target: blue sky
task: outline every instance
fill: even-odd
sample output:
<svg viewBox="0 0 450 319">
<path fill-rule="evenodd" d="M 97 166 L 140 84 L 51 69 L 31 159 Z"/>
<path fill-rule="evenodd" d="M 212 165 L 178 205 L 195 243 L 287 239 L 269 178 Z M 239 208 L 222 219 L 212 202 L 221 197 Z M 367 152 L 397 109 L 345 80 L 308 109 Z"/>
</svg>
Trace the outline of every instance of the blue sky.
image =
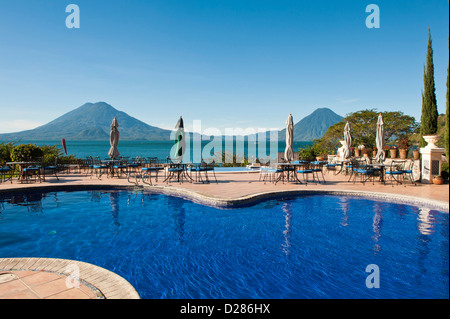
<svg viewBox="0 0 450 319">
<path fill-rule="evenodd" d="M 440 114 L 445 112 L 446 81 L 449 53 L 448 48 L 449 4 L 446 0 L 416 1 L 371 1 L 198 0 L 106 1 L 101 0 L 39 1 L 0 1 L 0 132 L 14 132 L 44 124 L 87 102 L 103 101 L 151 125 L 172 129 L 181 114 L 188 129 L 194 120 L 202 120 L 202 128 L 252 127 L 282 128 L 290 112 L 297 121 L 320 107 L 328 107 L 341 115 L 367 108 L 375 108 L 381 111 L 399 110 L 420 120 L 423 77 L 429 26 L 433 41 L 437 101 Z M 365 22 L 367 15 L 364 8 L 372 2 L 380 7 L 380 29 L 367 29 Z M 80 7 L 80 29 L 68 29 L 65 24 L 66 16 L 65 8 L 72 2 Z"/>
</svg>

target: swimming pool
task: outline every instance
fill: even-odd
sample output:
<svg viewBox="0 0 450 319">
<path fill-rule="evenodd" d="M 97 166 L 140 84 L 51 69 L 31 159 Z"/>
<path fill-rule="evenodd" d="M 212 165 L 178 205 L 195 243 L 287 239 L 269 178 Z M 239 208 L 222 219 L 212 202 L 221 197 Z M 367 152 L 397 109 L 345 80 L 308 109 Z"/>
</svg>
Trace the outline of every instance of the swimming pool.
<svg viewBox="0 0 450 319">
<path fill-rule="evenodd" d="M 449 217 L 447 213 L 422 207 L 376 201 L 359 197 L 328 195 L 309 195 L 261 201 L 251 206 L 225 210 L 199 204 L 180 198 L 144 191 L 116 190 L 102 191 L 85 191 L 0 194 L 0 257 L 40 257 L 72 259 L 91 263 L 115 272 L 131 283 L 143 298 L 397 298 L 448 298 L 449 280 Z M 378 267 L 379 288 L 368 288 L 366 280 L 376 272 L 366 271 Z"/>
</svg>

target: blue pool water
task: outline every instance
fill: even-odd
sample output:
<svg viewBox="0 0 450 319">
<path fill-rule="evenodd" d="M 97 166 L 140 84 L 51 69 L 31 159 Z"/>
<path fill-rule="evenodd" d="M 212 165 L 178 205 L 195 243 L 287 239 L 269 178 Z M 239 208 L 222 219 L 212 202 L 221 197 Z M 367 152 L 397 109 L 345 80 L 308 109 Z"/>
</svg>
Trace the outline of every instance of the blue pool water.
<svg viewBox="0 0 450 319">
<path fill-rule="evenodd" d="M 251 206 L 225 210 L 197 204 L 180 198 L 140 191 L 136 192 L 126 190 L 102 191 L 91 191 L 9 194 L 0 194 L 0 257 L 48 257 L 74 259 L 94 264 L 115 272 L 129 281 L 143 298 L 423 298 L 449 298 L 449 213 L 408 205 L 388 203 L 350 196 L 315 195 L 267 200 Z M 380 283 L 379 288 L 367 288 L 366 283 L 367 277 L 377 275 Z M 367 265 L 377 265 L 379 272 L 366 271 Z"/>
</svg>

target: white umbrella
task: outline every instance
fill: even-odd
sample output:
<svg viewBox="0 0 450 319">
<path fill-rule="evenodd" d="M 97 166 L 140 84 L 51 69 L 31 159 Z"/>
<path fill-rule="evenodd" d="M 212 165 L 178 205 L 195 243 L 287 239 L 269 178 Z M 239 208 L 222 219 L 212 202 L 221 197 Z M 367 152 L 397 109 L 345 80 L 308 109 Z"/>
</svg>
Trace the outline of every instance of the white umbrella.
<svg viewBox="0 0 450 319">
<path fill-rule="evenodd" d="M 119 124 L 118 123 L 116 117 L 114 117 L 114 118 L 111 125 L 110 138 L 110 143 L 111 147 L 108 153 L 109 157 L 112 159 L 116 159 L 120 154 L 118 150 L 119 136 L 120 135 L 118 129 Z"/>
<path fill-rule="evenodd" d="M 287 125 L 286 130 L 286 145 L 285 152 L 284 156 L 286 161 L 289 162 L 293 161 L 294 157 L 293 148 L 293 133 L 294 135 L 293 128 L 293 118 L 291 114 L 288 117 L 286 124 Z"/>
<path fill-rule="evenodd" d="M 182 117 L 180 115 L 180 118 L 177 123 L 175 127 L 177 130 L 175 134 L 175 139 L 174 152 L 173 156 L 177 161 L 181 163 L 183 158 L 184 153 L 186 148 L 184 125 Z"/>
<path fill-rule="evenodd" d="M 345 159 L 347 159 L 351 157 L 351 152 L 350 148 L 352 140 L 351 134 L 350 131 L 350 125 L 348 121 L 347 122 L 344 128 L 344 139 L 345 143 L 343 153 Z"/>
<path fill-rule="evenodd" d="M 385 154 L 384 149 L 385 145 L 384 136 L 384 124 L 382 114 L 380 113 L 378 117 L 376 135 L 376 141 L 377 153 L 375 159 L 375 161 L 379 162 L 383 162 L 385 158 Z"/>
</svg>

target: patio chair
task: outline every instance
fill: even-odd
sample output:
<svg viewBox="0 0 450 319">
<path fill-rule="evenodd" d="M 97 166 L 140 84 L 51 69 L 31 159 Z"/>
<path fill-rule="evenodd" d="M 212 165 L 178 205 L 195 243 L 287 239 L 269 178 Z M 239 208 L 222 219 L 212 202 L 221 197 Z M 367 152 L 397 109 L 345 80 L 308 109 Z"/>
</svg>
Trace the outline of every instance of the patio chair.
<svg viewBox="0 0 450 319">
<path fill-rule="evenodd" d="M 269 169 L 269 164 L 267 164 L 262 166 L 261 165 L 259 176 L 259 180 L 260 182 L 262 177 L 264 180 L 264 178 L 267 173 L 268 167 Z"/>
<path fill-rule="evenodd" d="M 205 176 L 207 181 L 209 182 L 208 176 L 208 172 L 212 172 L 214 176 L 215 182 L 218 183 L 217 180 L 215 173 L 215 162 L 214 160 L 208 163 L 205 163 Z"/>
<path fill-rule="evenodd" d="M 86 176 L 90 174 L 92 170 L 92 161 L 91 157 L 86 157 L 86 158 L 78 160 L 79 170 L 81 174 L 83 171 Z"/>
<path fill-rule="evenodd" d="M 311 162 L 311 168 L 313 172 L 313 177 L 315 174 L 315 178 L 317 178 L 317 181 L 320 182 L 319 174 L 319 172 L 322 177 L 323 182 L 326 183 L 323 172 L 323 168 L 325 164 L 325 162 L 321 161 L 314 161 L 316 162 Z"/>
<path fill-rule="evenodd" d="M 38 177 L 40 182 L 42 181 L 41 170 L 41 165 L 40 165 L 36 163 L 36 164 L 23 168 L 22 172 L 22 176 L 21 181 L 24 182 L 22 181 L 30 182 L 34 176 L 34 181 L 37 181 Z"/>
<path fill-rule="evenodd" d="M 108 172 L 109 168 L 108 165 L 104 164 L 101 162 L 100 157 L 92 157 L 92 173 L 95 175 L 100 179 L 101 175 L 106 171 L 106 172 L 108 176 Z M 92 175 L 91 176 L 92 178 Z"/>
<path fill-rule="evenodd" d="M 304 183 L 307 184 L 307 183 L 309 179 L 309 174 L 312 174 L 313 178 L 313 181 L 315 181 L 313 170 L 311 166 L 311 162 L 306 162 L 308 163 L 304 163 L 304 164 L 301 168 L 297 170 L 297 175 L 301 174 Z M 301 178 L 300 181 L 302 181 Z"/>
<path fill-rule="evenodd" d="M 364 159 L 362 160 L 352 160 L 351 164 L 352 166 L 351 171 L 351 175 L 349 181 L 351 181 L 352 176 L 353 178 L 353 182 L 356 183 L 356 180 L 359 176 L 361 182 L 365 185 L 365 182 L 371 179 L 372 179 L 372 184 L 374 185 L 375 172 L 373 168 L 368 166 L 367 167 L 367 163 Z"/>
<path fill-rule="evenodd" d="M 116 173 L 118 178 L 123 174 L 128 175 L 128 158 L 130 157 L 119 157 L 118 162 L 113 164 L 111 172 L 112 172 L 112 177 L 114 177 L 114 173 Z"/>
<path fill-rule="evenodd" d="M 151 174 L 154 173 L 155 175 L 155 180 L 157 183 L 158 179 L 158 175 L 160 171 L 164 171 L 164 167 L 163 167 L 161 162 L 159 161 L 157 157 L 149 157 L 147 161 L 147 166 L 142 168 L 141 170 L 143 171 L 142 180 L 145 183 L 152 185 L 151 178 Z M 149 183 L 145 182 L 146 177 L 147 179 L 148 177 Z"/>
<path fill-rule="evenodd" d="M 126 163 L 127 169 L 128 176 L 131 172 L 137 173 L 136 172 L 140 165 L 141 167 L 141 159 L 140 157 L 136 157 Z"/>
<path fill-rule="evenodd" d="M 266 182 L 266 180 L 268 177 L 270 182 L 275 182 L 278 178 L 281 173 L 283 173 L 283 170 L 279 168 L 278 167 L 277 163 L 272 163 L 268 165 L 270 166 L 264 167 L 262 168 L 260 174 L 260 181 L 262 176 L 263 177 L 264 185 Z M 277 175 L 278 173 L 278 177 Z"/>
<path fill-rule="evenodd" d="M 413 171 L 414 173 L 414 160 L 410 160 L 410 162 L 405 164 L 403 171 L 403 181 L 405 177 L 411 181 L 411 183 L 415 185 L 416 187 L 416 180 L 415 182 Z"/>
<path fill-rule="evenodd" d="M 327 162 L 324 166 L 326 168 L 326 172 L 329 173 L 329 171 L 334 171 L 336 174 L 337 165 L 338 167 L 337 163 L 332 162 L 334 163 Z"/>
<path fill-rule="evenodd" d="M 400 161 L 392 160 L 391 164 L 385 172 L 385 177 L 390 179 L 393 187 L 393 181 L 395 180 L 397 185 L 402 183 L 401 178 L 403 181 L 404 173 L 404 166 L 406 162 L 405 160 Z"/>
<path fill-rule="evenodd" d="M 1 182 L 5 182 L 9 179 L 11 182 L 12 184 L 13 169 L 12 171 L 11 167 L 4 165 L 6 166 L 1 165 L 3 166 L 0 166 L 0 184 Z M 8 174 L 10 176 L 7 178 Z"/>
<path fill-rule="evenodd" d="M 59 179 L 57 175 L 58 171 L 58 166 L 57 162 L 58 158 L 56 156 L 54 159 L 47 161 L 43 161 L 41 167 L 42 165 L 43 181 L 45 181 L 46 176 L 51 175 L 53 175 L 59 182 Z"/>
<path fill-rule="evenodd" d="M 207 172 L 208 164 L 206 163 L 202 160 L 201 163 L 193 164 L 189 165 L 188 170 L 191 174 L 190 175 L 191 179 L 196 182 L 207 183 L 209 183 L 209 180 L 207 176 Z M 204 173 L 205 178 L 203 180 L 202 177 L 202 173 Z"/>
</svg>

